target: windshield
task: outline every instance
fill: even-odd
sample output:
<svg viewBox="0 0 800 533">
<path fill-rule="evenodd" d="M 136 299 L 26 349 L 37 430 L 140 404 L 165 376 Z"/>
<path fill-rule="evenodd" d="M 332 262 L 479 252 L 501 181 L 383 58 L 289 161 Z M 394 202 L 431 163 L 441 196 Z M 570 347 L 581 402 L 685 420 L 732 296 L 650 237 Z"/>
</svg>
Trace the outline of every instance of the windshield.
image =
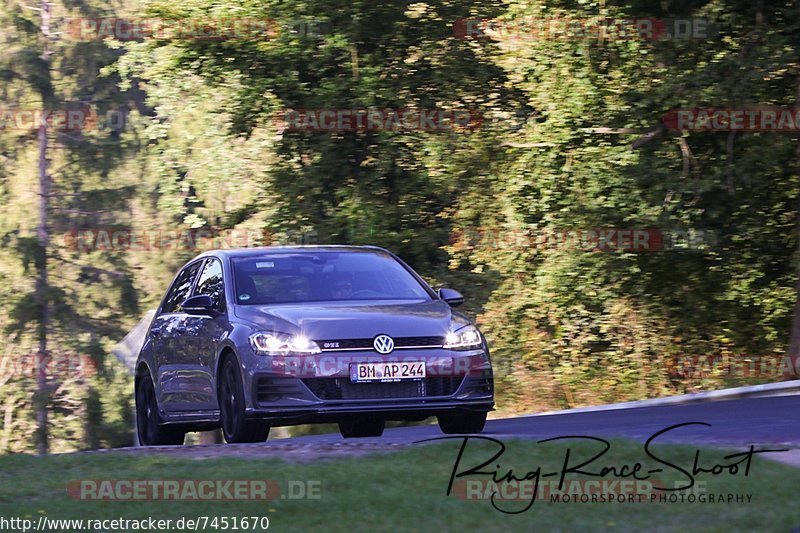
<svg viewBox="0 0 800 533">
<path fill-rule="evenodd" d="M 237 303 L 245 305 L 331 301 L 378 300 L 431 300 L 430 296 L 423 286 L 394 258 L 386 254 L 367 252 L 335 252 L 293 253 L 289 252 L 232 258 Z"/>
</svg>

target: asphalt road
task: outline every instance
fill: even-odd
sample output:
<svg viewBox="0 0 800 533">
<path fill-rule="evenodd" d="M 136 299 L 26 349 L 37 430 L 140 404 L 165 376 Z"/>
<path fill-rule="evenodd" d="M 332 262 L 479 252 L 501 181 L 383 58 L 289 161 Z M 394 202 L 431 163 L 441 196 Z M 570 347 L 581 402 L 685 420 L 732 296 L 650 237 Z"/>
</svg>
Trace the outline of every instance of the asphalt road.
<svg viewBox="0 0 800 533">
<path fill-rule="evenodd" d="M 682 443 L 715 446 L 746 447 L 750 445 L 768 445 L 772 448 L 789 448 L 793 451 L 783 454 L 786 461 L 800 467 L 800 395 L 793 395 L 650 407 L 643 407 L 585 412 L 560 412 L 488 421 L 483 435 L 504 440 L 517 438 L 542 439 L 564 436 L 586 436 L 606 438 L 624 437 L 644 442 L 655 433 L 674 425 L 699 422 L 710 425 L 696 424 L 680 427 L 658 437 L 657 443 Z M 262 457 L 280 457 L 288 460 L 311 461 L 318 459 L 390 451 L 422 441 L 443 436 L 436 424 L 387 429 L 381 438 L 344 439 L 337 433 L 289 438 L 270 438 L 266 443 L 144 447 L 124 448 L 78 452 L 84 454 L 108 453 L 161 454 L 175 457 L 199 459 L 223 457 L 253 458 Z"/>
<path fill-rule="evenodd" d="M 690 422 L 704 422 L 711 426 L 694 425 L 678 428 L 659 438 L 658 442 L 679 442 L 715 445 L 782 444 L 800 448 L 800 395 L 761 398 L 754 398 L 691 404 L 575 413 L 557 413 L 488 421 L 483 434 L 501 439 L 514 438 L 542 439 L 566 435 L 584 435 L 600 437 L 625 437 L 644 441 L 655 433 L 672 425 Z M 267 446 L 271 444 L 330 444 L 360 441 L 364 443 L 408 444 L 425 439 L 442 436 L 436 425 L 388 429 L 380 439 L 343 439 L 337 434 L 318 435 L 268 441 Z"/>
</svg>

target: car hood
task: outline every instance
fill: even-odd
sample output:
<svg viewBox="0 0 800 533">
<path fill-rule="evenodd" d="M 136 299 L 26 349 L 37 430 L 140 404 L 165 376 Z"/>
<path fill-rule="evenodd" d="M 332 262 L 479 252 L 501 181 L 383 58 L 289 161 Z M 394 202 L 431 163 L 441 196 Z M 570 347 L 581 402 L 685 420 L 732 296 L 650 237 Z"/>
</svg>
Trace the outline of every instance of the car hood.
<svg viewBox="0 0 800 533">
<path fill-rule="evenodd" d="M 236 316 L 251 323 L 256 329 L 302 335 L 315 340 L 330 339 L 340 339 L 371 338 L 379 334 L 385 334 L 395 337 L 426 336 L 443 336 L 450 330 L 452 321 L 459 325 L 465 325 L 469 322 L 461 315 L 453 311 L 445 301 L 401 302 L 394 300 L 377 302 L 327 302 L 323 304 L 308 303 L 300 305 L 266 305 L 236 306 Z"/>
</svg>

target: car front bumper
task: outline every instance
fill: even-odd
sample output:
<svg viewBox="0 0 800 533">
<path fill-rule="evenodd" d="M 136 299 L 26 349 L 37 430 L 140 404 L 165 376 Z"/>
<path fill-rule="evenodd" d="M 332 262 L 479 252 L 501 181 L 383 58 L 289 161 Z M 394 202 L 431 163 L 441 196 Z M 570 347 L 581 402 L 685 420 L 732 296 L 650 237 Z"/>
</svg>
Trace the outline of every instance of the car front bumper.
<svg viewBox="0 0 800 533">
<path fill-rule="evenodd" d="M 246 374 L 247 401 L 246 416 L 272 421 L 283 425 L 335 421 L 351 415 L 370 415 L 392 420 L 420 419 L 453 410 L 491 411 L 494 405 L 492 368 L 485 353 L 481 350 L 460 353 L 447 350 L 431 350 L 427 353 L 403 354 L 401 358 L 353 353 L 331 355 L 327 354 L 299 357 L 278 357 L 262 358 L 256 366 Z M 350 365 L 359 362 L 425 362 L 427 377 L 419 379 L 394 382 L 353 383 L 350 377 Z"/>
</svg>

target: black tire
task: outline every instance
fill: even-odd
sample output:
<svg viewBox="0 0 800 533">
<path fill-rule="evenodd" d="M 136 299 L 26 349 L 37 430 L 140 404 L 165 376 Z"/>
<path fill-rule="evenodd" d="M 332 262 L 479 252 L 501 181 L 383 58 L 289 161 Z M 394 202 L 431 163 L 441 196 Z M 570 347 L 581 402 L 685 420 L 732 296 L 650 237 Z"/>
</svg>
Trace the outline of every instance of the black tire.
<svg viewBox="0 0 800 533">
<path fill-rule="evenodd" d="M 369 418 L 367 419 L 350 419 L 339 422 L 339 429 L 342 437 L 347 438 L 379 437 L 383 434 L 385 426 L 385 420 Z"/>
<path fill-rule="evenodd" d="M 229 355 L 223 362 L 220 374 L 219 391 L 219 402 L 223 435 L 227 443 L 243 443 L 266 442 L 271 428 L 266 423 L 245 419 L 245 412 L 244 390 L 240 373 L 235 358 Z"/>
<path fill-rule="evenodd" d="M 137 431 L 140 446 L 170 445 L 183 445 L 185 438 L 185 431 L 179 427 L 164 425 L 159 413 L 152 379 L 148 373 L 136 381 L 135 391 Z"/>
<path fill-rule="evenodd" d="M 439 426 L 442 432 L 446 434 L 470 434 L 482 432 L 485 426 L 487 412 L 458 411 L 452 413 L 442 414 L 437 417 Z"/>
</svg>

